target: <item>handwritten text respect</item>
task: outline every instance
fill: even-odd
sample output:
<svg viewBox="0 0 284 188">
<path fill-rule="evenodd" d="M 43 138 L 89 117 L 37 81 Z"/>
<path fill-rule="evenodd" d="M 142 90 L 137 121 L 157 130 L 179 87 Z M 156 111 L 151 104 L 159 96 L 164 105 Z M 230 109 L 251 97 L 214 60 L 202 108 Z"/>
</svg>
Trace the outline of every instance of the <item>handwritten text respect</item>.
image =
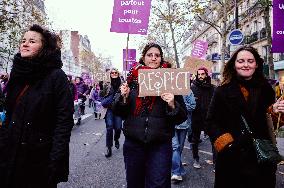
<svg viewBox="0 0 284 188">
<path fill-rule="evenodd" d="M 181 69 L 140 69 L 138 73 L 139 91 L 139 96 L 159 96 L 163 93 L 168 92 L 175 94 L 182 95 L 186 95 L 188 94 L 190 89 L 189 80 L 190 74 L 187 70 Z"/>
</svg>

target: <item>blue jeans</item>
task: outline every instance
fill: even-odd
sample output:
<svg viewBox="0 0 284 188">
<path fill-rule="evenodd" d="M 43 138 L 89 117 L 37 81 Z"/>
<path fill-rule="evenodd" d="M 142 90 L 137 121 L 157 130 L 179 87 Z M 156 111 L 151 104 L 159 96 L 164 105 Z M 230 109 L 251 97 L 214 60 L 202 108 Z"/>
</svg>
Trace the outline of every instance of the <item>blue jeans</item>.
<svg viewBox="0 0 284 188">
<path fill-rule="evenodd" d="M 172 173 L 173 175 L 177 175 L 181 176 L 186 174 L 186 173 L 182 165 L 181 157 L 184 145 L 184 144 L 188 130 L 189 129 L 175 129 L 175 135 L 172 139 L 172 147 L 173 151 L 172 160 Z"/>
<path fill-rule="evenodd" d="M 121 117 L 114 115 L 111 109 L 108 109 L 106 113 L 105 119 L 106 127 L 106 147 L 112 147 L 113 145 L 113 140 L 118 141 L 120 137 L 122 125 L 122 121 Z M 113 130 L 115 134 L 114 135 L 114 139 L 113 136 Z"/>
<path fill-rule="evenodd" d="M 127 188 L 155 188 L 159 187 L 166 188 L 171 188 L 171 179 L 170 181 L 171 173 L 171 160 L 172 154 L 171 141 L 164 143 L 157 143 L 145 144 L 131 140 L 126 137 L 123 147 L 123 152 L 126 171 Z"/>
</svg>

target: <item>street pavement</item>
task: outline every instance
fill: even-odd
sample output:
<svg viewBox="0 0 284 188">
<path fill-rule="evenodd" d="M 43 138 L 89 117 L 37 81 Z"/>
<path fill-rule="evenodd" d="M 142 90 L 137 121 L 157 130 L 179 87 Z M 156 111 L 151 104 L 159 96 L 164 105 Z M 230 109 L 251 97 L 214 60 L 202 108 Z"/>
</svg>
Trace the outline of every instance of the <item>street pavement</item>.
<svg viewBox="0 0 284 188">
<path fill-rule="evenodd" d="M 122 188 L 126 187 L 124 163 L 123 160 L 122 147 L 124 138 L 122 133 L 120 141 L 121 145 L 120 149 L 113 148 L 113 156 L 108 159 L 104 157 L 105 147 L 105 125 L 104 120 L 96 120 L 92 114 L 90 109 L 86 109 L 86 114 L 80 126 L 75 126 L 73 129 L 70 144 L 70 173 L 68 182 L 59 184 L 57 188 Z M 190 148 L 188 142 L 186 141 L 183 153 L 183 162 L 188 163 L 185 167 L 187 174 L 184 176 L 183 181 L 177 184 L 172 183 L 172 188 L 208 188 L 213 187 L 214 181 L 213 165 L 209 163 L 212 160 L 211 145 L 208 138 L 200 144 L 200 160 L 202 168 L 200 169 L 194 169 L 192 166 L 193 162 Z M 284 187 L 284 166 L 279 164 L 277 172 L 277 188 Z M 280 152 L 284 154 L 284 138 L 278 140 Z"/>
</svg>

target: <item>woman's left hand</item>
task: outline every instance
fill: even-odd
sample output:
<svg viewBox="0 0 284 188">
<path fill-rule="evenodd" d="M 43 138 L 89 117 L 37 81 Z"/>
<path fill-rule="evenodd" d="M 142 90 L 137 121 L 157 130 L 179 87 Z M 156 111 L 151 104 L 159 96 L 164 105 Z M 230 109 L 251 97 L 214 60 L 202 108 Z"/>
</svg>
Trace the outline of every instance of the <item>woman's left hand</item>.
<svg viewBox="0 0 284 188">
<path fill-rule="evenodd" d="M 161 97 L 164 101 L 168 103 L 169 107 L 171 107 L 173 110 L 175 108 L 174 97 L 175 96 L 171 93 L 163 93 L 161 96 Z"/>
</svg>

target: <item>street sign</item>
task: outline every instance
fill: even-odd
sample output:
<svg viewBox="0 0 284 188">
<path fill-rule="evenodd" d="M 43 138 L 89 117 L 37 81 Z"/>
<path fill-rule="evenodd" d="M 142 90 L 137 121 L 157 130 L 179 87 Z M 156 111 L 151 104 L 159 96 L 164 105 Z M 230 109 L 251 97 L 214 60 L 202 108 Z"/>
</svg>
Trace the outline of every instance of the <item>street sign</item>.
<svg viewBox="0 0 284 188">
<path fill-rule="evenodd" d="M 215 53 L 212 54 L 212 59 L 210 60 L 214 61 L 221 60 L 221 54 Z M 225 54 L 225 60 L 227 60 L 231 57 L 230 56 L 229 54 Z"/>
<path fill-rule="evenodd" d="M 241 44 L 244 38 L 244 36 L 242 32 L 238 29 L 236 29 L 232 30 L 229 34 L 229 40 L 230 44 L 234 45 L 238 45 Z"/>
</svg>

